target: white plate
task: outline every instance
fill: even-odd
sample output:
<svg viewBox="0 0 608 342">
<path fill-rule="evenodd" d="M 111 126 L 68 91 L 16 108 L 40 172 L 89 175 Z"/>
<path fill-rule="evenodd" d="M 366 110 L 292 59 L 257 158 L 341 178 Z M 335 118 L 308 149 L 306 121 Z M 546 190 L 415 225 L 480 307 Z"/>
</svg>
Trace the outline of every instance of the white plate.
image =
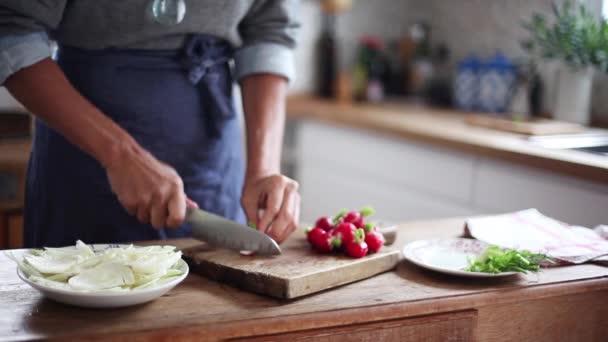
<svg viewBox="0 0 608 342">
<path fill-rule="evenodd" d="M 45 296 L 58 302 L 82 307 L 95 308 L 115 308 L 136 305 L 151 301 L 162 296 L 186 278 L 190 269 L 184 259 L 180 259 L 177 264 L 177 268 L 183 271 L 183 274 L 168 283 L 152 287 L 121 292 L 102 291 L 94 292 L 89 292 L 73 291 L 53 288 L 30 281 L 21 270 L 17 267 L 17 274 L 23 281 L 37 290 Z M 97 251 L 102 249 L 115 247 L 117 245 L 98 245 L 91 246 Z"/>
<path fill-rule="evenodd" d="M 403 252 L 405 259 L 421 267 L 432 270 L 448 274 L 469 277 L 485 278 L 511 276 L 518 274 L 518 272 L 485 273 L 481 272 L 469 272 L 464 270 L 468 265 L 467 257 L 474 258 L 481 254 L 489 245 L 479 240 L 459 238 L 452 238 L 448 239 L 442 239 L 420 240 L 409 243 L 404 247 Z"/>
</svg>

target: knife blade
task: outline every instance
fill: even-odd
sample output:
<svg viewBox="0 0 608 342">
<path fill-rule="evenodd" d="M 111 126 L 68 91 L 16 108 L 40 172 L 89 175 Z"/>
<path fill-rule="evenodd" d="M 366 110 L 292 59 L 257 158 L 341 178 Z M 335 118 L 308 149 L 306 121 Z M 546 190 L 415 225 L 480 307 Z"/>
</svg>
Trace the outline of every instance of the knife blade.
<svg viewBox="0 0 608 342">
<path fill-rule="evenodd" d="M 260 255 L 276 255 L 281 254 L 281 250 L 278 244 L 272 238 L 265 234 L 249 227 L 224 218 L 197 208 L 187 207 L 185 222 L 191 224 L 193 237 L 206 242 L 213 246 L 221 247 L 238 251 L 252 251 Z"/>
</svg>

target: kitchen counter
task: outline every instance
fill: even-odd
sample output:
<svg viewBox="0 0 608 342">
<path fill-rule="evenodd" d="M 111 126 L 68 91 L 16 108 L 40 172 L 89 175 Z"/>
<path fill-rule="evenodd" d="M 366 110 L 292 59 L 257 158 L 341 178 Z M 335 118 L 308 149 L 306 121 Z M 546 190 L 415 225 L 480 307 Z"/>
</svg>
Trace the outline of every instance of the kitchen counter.
<svg viewBox="0 0 608 342">
<path fill-rule="evenodd" d="M 214 282 L 193 274 L 166 295 L 148 304 L 122 309 L 95 310 L 70 307 L 42 298 L 40 294 L 18 279 L 13 262 L 0 253 L 0 340 L 67 339 L 83 341 L 117 340 L 128 341 L 163 340 L 205 340 L 290 341 L 299 338 L 306 341 L 374 340 L 379 341 L 430 340 L 477 341 L 602 341 L 608 333 L 608 268 L 592 264 L 546 269 L 538 275 L 527 275 L 509 279 L 476 279 L 452 277 L 427 271 L 403 261 L 392 271 L 361 281 L 295 300 L 283 301 L 260 296 Z M 462 233 L 463 219 L 448 219 L 403 224 L 399 228 L 396 246 L 400 247 L 409 241 L 423 238 L 456 236 Z M 195 240 L 185 239 L 170 242 L 183 248 L 196 244 Z M 291 239 L 304 238 L 296 235 Z"/>
<path fill-rule="evenodd" d="M 315 120 L 337 125 L 364 129 L 397 136 L 414 141 L 421 142 L 489 157 L 572 176 L 608 185 L 608 158 L 579 151 L 550 149 L 532 145 L 523 139 L 522 135 L 468 125 L 465 121 L 465 114 L 450 110 L 434 109 L 422 105 L 389 103 L 381 104 L 344 104 L 302 95 L 290 97 L 287 102 L 288 117 L 292 119 Z"/>
</svg>

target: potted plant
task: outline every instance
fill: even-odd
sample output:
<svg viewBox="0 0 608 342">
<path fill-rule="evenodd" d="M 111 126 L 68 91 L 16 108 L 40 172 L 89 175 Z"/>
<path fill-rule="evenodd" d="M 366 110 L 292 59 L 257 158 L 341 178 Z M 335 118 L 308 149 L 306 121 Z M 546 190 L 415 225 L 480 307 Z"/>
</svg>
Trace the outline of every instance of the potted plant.
<svg viewBox="0 0 608 342">
<path fill-rule="evenodd" d="M 560 6 L 553 4 L 553 17 L 550 21 L 544 14 L 534 14 L 530 21 L 524 23 L 524 27 L 530 32 L 530 38 L 523 43 L 524 48 L 528 50 L 533 56 L 560 61 L 555 108 L 553 115 L 555 119 L 584 124 L 589 124 L 589 116 L 593 73 L 597 70 L 604 72 L 608 71 L 608 25 L 607 21 L 594 15 L 581 4 L 577 7 L 571 1 L 567 0 Z"/>
</svg>

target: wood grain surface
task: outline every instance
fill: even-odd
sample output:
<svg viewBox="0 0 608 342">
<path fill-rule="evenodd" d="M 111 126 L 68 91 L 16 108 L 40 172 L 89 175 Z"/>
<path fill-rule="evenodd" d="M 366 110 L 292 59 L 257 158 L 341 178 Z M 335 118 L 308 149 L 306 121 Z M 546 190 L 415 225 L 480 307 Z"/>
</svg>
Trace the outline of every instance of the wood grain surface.
<svg viewBox="0 0 608 342">
<path fill-rule="evenodd" d="M 501 117 L 484 114 L 471 114 L 465 116 L 465 122 L 471 125 L 495 129 L 503 131 L 529 135 L 545 135 L 566 134 L 579 133 L 584 132 L 586 128 L 578 124 L 571 123 L 546 119 L 541 119 L 522 121 L 516 121 Z"/>
<path fill-rule="evenodd" d="M 466 114 L 452 110 L 435 109 L 420 105 L 397 103 L 369 104 L 351 103 L 340 103 L 304 95 L 291 96 L 287 102 L 287 112 L 290 119 L 315 120 L 341 126 L 365 129 L 382 134 L 394 135 L 402 138 L 498 159 L 598 182 L 604 184 L 608 184 L 608 159 L 598 155 L 563 149 L 547 149 L 529 144 L 518 134 L 469 125 L 465 122 Z"/>
<path fill-rule="evenodd" d="M 471 310 L 476 310 L 478 314 L 475 335 L 482 341 L 494 341 L 505 323 L 500 320 L 514 320 L 506 326 L 516 330 L 505 333 L 505 341 L 525 341 L 527 336 L 533 336 L 533 327 L 541 325 L 544 332 L 559 332 L 562 326 L 577 332 L 585 329 L 589 341 L 601 341 L 607 328 L 605 309 L 608 298 L 608 268 L 591 264 L 547 269 L 537 275 L 527 275 L 509 279 L 476 279 L 452 277 L 424 270 L 403 261 L 392 271 L 333 289 L 291 300 L 279 300 L 237 289 L 193 274 L 169 293 L 150 303 L 121 309 L 105 310 L 83 309 L 59 304 L 45 298 L 16 277 L 15 264 L 0 252 L 0 340 L 5 341 L 53 338 L 62 340 L 173 341 L 213 341 L 281 334 L 348 327 Z M 401 224 L 395 246 L 401 246 L 413 240 L 424 238 L 459 236 L 462 232 L 464 219 L 453 219 Z M 194 240 L 171 241 L 185 247 L 200 244 Z M 568 315 L 578 304 L 581 308 Z M 578 320 L 576 324 L 563 320 Z M 571 338 L 554 340 L 575 341 Z"/>
<path fill-rule="evenodd" d="M 459 342 L 473 341 L 475 337 L 475 330 L 477 315 L 475 310 L 442 314 L 404 319 L 391 320 L 374 323 L 352 325 L 340 327 L 275 335 L 268 335 L 251 338 L 236 339 L 233 341 L 262 342 L 296 341 L 329 342 L 354 341 L 361 342 L 396 341 L 413 341 L 442 342 L 446 341 Z"/>
</svg>

